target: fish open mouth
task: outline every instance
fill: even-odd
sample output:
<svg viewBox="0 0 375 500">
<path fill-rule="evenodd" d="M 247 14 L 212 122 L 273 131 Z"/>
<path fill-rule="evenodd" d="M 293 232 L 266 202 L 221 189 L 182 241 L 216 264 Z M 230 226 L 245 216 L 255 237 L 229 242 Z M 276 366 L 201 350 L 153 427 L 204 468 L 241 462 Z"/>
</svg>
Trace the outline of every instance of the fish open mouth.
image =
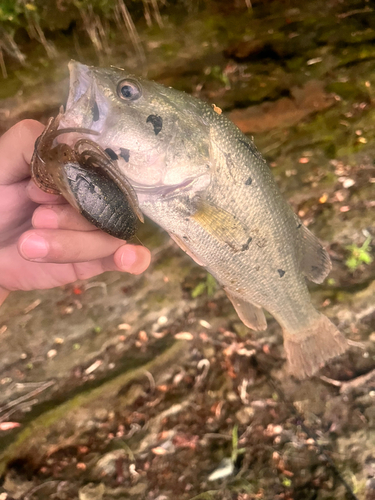
<svg viewBox="0 0 375 500">
<path fill-rule="evenodd" d="M 103 131 L 108 110 L 108 105 L 104 97 L 98 90 L 95 78 L 90 67 L 75 61 L 70 61 L 69 65 L 70 77 L 70 88 L 65 113 L 62 118 L 59 128 L 73 127 L 93 130 L 101 134 Z"/>
</svg>

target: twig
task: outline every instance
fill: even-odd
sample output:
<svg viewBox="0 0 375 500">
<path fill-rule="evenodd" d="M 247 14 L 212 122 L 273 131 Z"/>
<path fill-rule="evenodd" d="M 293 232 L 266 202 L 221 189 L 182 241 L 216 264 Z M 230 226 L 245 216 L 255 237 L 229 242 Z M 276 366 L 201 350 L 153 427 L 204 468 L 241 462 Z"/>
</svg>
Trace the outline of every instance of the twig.
<svg viewBox="0 0 375 500">
<path fill-rule="evenodd" d="M 25 495 L 24 498 L 24 500 L 30 500 L 33 494 L 40 490 L 41 489 L 46 485 L 54 484 L 55 483 L 59 483 L 59 481 L 55 480 L 50 480 L 31 488 Z"/>
<path fill-rule="evenodd" d="M 8 77 L 8 75 L 6 67 L 4 60 L 3 51 L 0 45 L 0 64 L 2 75 L 4 79 Z"/>
<path fill-rule="evenodd" d="M 139 59 L 139 62 L 145 67 L 146 62 L 146 58 L 144 50 L 141 43 L 140 38 L 137 31 L 131 16 L 123 0 L 118 0 L 116 7 L 115 14 L 117 14 L 118 20 L 122 19 L 123 23 L 124 23 L 128 33 L 131 42 Z"/>
<path fill-rule="evenodd" d="M 320 377 L 321 380 L 327 383 L 336 387 L 340 387 L 340 394 L 345 394 L 364 385 L 371 380 L 375 379 L 375 368 L 369 372 L 363 375 L 357 377 L 351 380 L 345 382 L 336 380 L 323 376 Z"/>
<path fill-rule="evenodd" d="M 56 383 L 52 380 L 47 382 L 42 386 L 32 391 L 8 403 L 1 408 L 0 409 L 0 413 L 1 413 L 8 409 L 18 405 L 23 402 L 39 394 Z M 2 417 L 0 417 L 0 422 L 2 419 Z"/>
<path fill-rule="evenodd" d="M 35 399 L 21 403 L 16 407 L 4 414 L 0 417 L 0 422 L 3 422 L 8 421 L 9 417 L 13 414 L 18 411 L 22 411 L 25 407 L 26 408 L 30 407 L 38 403 L 38 399 Z"/>
<path fill-rule="evenodd" d="M 366 374 L 358 377 L 352 380 L 346 382 L 342 382 L 340 390 L 340 394 L 344 394 L 352 390 L 360 387 L 364 385 L 368 382 L 374 379 L 375 379 L 375 369 L 373 369 L 373 370 Z"/>
<path fill-rule="evenodd" d="M 350 16 L 358 14 L 368 13 L 373 12 L 373 9 L 369 7 L 365 7 L 362 9 L 356 9 L 349 11 L 345 13 L 339 14 L 337 16 L 338 18 L 343 19 Z"/>
</svg>

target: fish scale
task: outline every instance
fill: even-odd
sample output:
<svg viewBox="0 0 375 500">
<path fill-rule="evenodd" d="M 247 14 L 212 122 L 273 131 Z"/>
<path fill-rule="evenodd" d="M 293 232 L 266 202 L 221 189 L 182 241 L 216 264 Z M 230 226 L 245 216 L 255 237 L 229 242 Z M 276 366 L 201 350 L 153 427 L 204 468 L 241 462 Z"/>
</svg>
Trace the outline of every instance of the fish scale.
<svg viewBox="0 0 375 500">
<path fill-rule="evenodd" d="M 184 93 L 134 76 L 119 68 L 99 69 L 72 62 L 70 92 L 62 127 L 73 124 L 90 127 L 99 134 L 94 138 L 102 148 L 110 148 L 115 152 L 127 151 L 125 157 L 120 155 L 117 162 L 118 171 L 134 188 L 142 211 L 168 232 L 183 250 L 213 275 L 223 287 L 244 324 L 256 330 L 264 330 L 267 326 L 263 308 L 270 312 L 282 326 L 286 354 L 291 372 L 301 378 L 312 375 L 330 359 L 345 351 L 348 343 L 331 321 L 313 307 L 306 284 L 306 278 L 321 283 L 330 270 L 330 259 L 321 244 L 300 221 L 283 198 L 267 164 L 251 140 L 244 135 L 217 108 Z M 89 117 L 90 106 L 95 119 Z"/>
</svg>

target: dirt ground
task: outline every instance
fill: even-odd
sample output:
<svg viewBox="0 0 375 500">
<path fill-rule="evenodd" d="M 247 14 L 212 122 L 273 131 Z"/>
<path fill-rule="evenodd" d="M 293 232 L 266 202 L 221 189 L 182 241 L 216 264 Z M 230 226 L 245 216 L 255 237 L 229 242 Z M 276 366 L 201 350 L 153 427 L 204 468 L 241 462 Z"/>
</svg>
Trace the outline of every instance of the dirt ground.
<svg viewBox="0 0 375 500">
<path fill-rule="evenodd" d="M 151 269 L 137 277 L 111 273 L 56 290 L 12 293 L 0 310 L 0 469 L 1 476 L 0 499 L 110 500 L 114 499 L 155 500 L 256 500 L 308 500 L 375 499 L 375 268 L 374 257 L 375 161 L 375 12 L 371 1 L 280 2 L 276 0 L 248 5 L 244 2 L 208 2 L 195 8 L 177 6 L 163 13 L 163 28 L 139 26 L 150 77 L 217 104 L 244 132 L 252 136 L 269 163 L 282 191 L 307 226 L 322 240 L 330 255 L 334 268 L 324 284 L 311 286 L 313 301 L 350 340 L 350 350 L 312 379 L 300 382 L 288 376 L 279 325 L 268 316 L 268 330 L 260 335 L 242 326 L 226 296 L 212 278 L 179 250 L 160 229 L 148 221 L 137 238 L 153 251 Z M 66 48 L 47 66 L 57 69 L 47 77 L 34 69 L 43 64 L 37 56 L 33 67 L 8 76 L 21 79 L 21 90 L 0 100 L 3 131 L 20 118 L 33 117 L 43 121 L 55 113 L 67 94 L 66 63 L 70 57 L 98 65 L 97 57 L 87 46 Z M 124 65 L 121 49 L 106 56 L 105 64 Z M 128 56 L 127 66 L 137 68 L 136 56 Z"/>
</svg>

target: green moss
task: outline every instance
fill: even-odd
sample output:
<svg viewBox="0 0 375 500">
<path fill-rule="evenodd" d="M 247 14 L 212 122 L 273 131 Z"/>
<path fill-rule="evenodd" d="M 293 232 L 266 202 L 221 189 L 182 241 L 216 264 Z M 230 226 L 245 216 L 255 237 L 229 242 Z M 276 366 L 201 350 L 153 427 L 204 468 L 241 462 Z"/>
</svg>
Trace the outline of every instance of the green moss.
<svg viewBox="0 0 375 500">
<path fill-rule="evenodd" d="M 351 63 L 357 63 L 361 60 L 373 59 L 375 56 L 375 44 L 366 43 L 368 44 L 363 44 L 345 47 L 340 53 L 340 61 L 338 66 L 343 66 L 347 65 Z"/>
<path fill-rule="evenodd" d="M 186 348 L 186 342 L 177 342 L 168 349 L 144 365 L 129 372 L 123 373 L 115 378 L 90 391 L 76 396 L 70 400 L 44 413 L 22 429 L 18 435 L 16 440 L 5 450 L 0 453 L 0 475 L 3 474 L 9 461 L 25 454 L 32 448 L 34 442 L 42 443 L 52 430 L 53 426 L 61 423 L 61 421 L 69 421 L 71 412 L 76 412 L 78 408 L 90 409 L 98 406 L 102 407 L 107 399 L 112 398 L 123 386 L 136 379 L 146 372 L 155 373 L 178 358 L 180 353 Z M 73 414 L 71 419 L 74 421 Z"/>
<path fill-rule="evenodd" d="M 344 99 L 349 99 L 353 100 L 360 99 L 358 100 L 367 99 L 367 93 L 364 92 L 364 88 L 358 88 L 355 82 L 351 81 L 342 82 L 338 81 L 337 82 L 333 82 L 327 85 L 327 91 L 335 93 L 342 97 Z"/>
</svg>

